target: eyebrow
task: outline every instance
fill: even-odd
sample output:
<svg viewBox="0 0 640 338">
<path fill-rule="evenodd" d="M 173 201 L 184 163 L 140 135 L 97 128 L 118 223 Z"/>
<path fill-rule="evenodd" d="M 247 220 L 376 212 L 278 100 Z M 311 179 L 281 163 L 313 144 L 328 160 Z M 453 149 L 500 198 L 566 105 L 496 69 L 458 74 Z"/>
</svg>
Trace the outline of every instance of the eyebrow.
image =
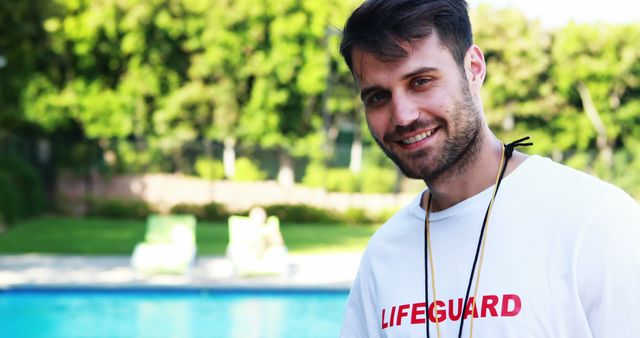
<svg viewBox="0 0 640 338">
<path fill-rule="evenodd" d="M 427 73 L 434 72 L 438 71 L 438 69 L 434 67 L 421 67 L 409 73 L 405 74 L 402 78 L 403 79 L 407 79 L 423 73 Z"/>
<path fill-rule="evenodd" d="M 402 79 L 405 80 L 413 77 L 420 74 L 434 72 L 438 71 L 438 69 L 434 67 L 421 67 L 408 73 L 402 76 Z M 360 95 L 361 100 L 364 101 L 364 98 L 368 96 L 369 94 L 378 90 L 383 89 L 381 86 L 375 85 L 374 86 L 366 87 L 361 90 Z"/>
</svg>

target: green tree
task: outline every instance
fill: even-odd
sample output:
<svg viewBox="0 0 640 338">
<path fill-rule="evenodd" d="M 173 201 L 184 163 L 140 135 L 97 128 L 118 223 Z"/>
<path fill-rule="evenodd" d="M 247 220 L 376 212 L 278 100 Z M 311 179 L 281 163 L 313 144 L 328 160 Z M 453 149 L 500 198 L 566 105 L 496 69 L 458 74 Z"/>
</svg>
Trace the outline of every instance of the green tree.
<svg viewBox="0 0 640 338">
<path fill-rule="evenodd" d="M 267 0 L 262 3 L 262 13 L 255 22 L 256 38 L 253 43 L 255 50 L 247 59 L 247 69 L 254 77 L 248 102 L 242 109 L 242 113 L 239 123 L 239 130 L 244 142 L 278 150 L 280 166 L 278 177 L 279 181 L 289 184 L 293 181 L 292 156 L 303 155 L 320 148 L 321 136 L 318 132 L 322 124 L 320 113 L 322 108 L 321 94 L 326 88 L 326 79 L 328 75 L 326 45 L 324 41 L 332 6 L 326 3 L 314 2 Z"/>
<path fill-rule="evenodd" d="M 8 128 L 17 128 L 23 121 L 23 116 L 21 102 L 21 92 L 33 75 L 44 68 L 49 61 L 47 34 L 42 24 L 47 14 L 53 10 L 48 1 L 40 0 L 28 0 L 26 1 L 0 1 L 0 134 L 9 132 Z"/>
<path fill-rule="evenodd" d="M 487 64 L 487 76 L 482 92 L 485 109 L 490 125 L 505 142 L 527 135 L 535 139 L 533 152 L 550 155 L 555 154 L 557 159 L 561 150 L 554 141 L 555 135 L 550 123 L 564 109 L 562 97 L 556 93 L 554 84 L 548 80 L 551 63 L 550 51 L 551 45 L 551 35 L 543 30 L 539 22 L 527 19 L 522 13 L 514 9 L 496 9 L 483 4 L 471 13 L 474 29 L 474 37 L 476 42 L 484 51 Z"/>
<path fill-rule="evenodd" d="M 209 2 L 185 1 L 185 5 L 188 9 L 188 40 L 184 47 L 192 55 L 188 73 L 189 79 L 179 91 L 187 93 L 192 105 L 199 110 L 197 123 L 205 143 L 210 149 L 210 142 L 217 141 L 224 144 L 223 160 L 225 175 L 229 178 L 235 177 L 235 147 L 241 134 L 238 125 L 243 107 L 248 103 L 256 76 L 251 67 L 250 61 L 264 38 L 261 27 L 261 18 L 265 10 L 263 3 L 248 1 L 218 1 Z"/>
<path fill-rule="evenodd" d="M 177 88 L 186 74 L 187 55 L 181 51 L 180 44 L 185 38 L 162 25 L 161 17 L 176 9 L 173 3 L 162 1 L 92 1 L 58 0 L 54 2 L 56 9 L 42 23 L 48 34 L 48 44 L 51 55 L 48 67 L 30 78 L 22 96 L 26 117 L 49 130 L 54 130 L 66 124 L 75 123 L 81 127 L 87 138 L 97 140 L 105 153 L 112 151 L 113 140 L 122 140 L 133 136 L 141 145 L 146 139 L 166 154 L 177 155 L 181 144 L 173 140 L 193 139 L 193 132 L 186 135 L 181 128 L 164 128 L 163 122 L 170 120 L 162 114 L 166 96 Z"/>
<path fill-rule="evenodd" d="M 566 150 L 575 152 L 570 163 L 583 169 L 591 170 L 603 178 L 611 180 L 636 193 L 640 192 L 640 179 L 635 175 L 640 169 L 640 99 L 640 51 L 637 47 L 640 42 L 640 25 L 616 25 L 600 24 L 584 25 L 571 24 L 557 32 L 552 51 L 554 66 L 553 76 L 560 91 L 572 108 L 566 114 L 560 125 L 575 134 L 564 145 Z"/>
</svg>

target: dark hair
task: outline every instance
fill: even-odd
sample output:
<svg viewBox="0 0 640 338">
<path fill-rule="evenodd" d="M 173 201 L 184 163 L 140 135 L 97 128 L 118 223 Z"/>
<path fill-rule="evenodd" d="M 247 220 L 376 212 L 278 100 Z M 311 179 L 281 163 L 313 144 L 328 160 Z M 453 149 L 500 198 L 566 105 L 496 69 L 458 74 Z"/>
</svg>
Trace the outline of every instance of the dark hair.
<svg viewBox="0 0 640 338">
<path fill-rule="evenodd" d="M 368 0 L 355 10 L 347 21 L 344 28 L 340 51 L 347 64 L 352 71 L 352 53 L 355 47 L 363 52 L 372 53 L 381 60 L 390 61 L 408 56 L 407 52 L 399 43 L 406 42 L 412 44 L 429 36 L 435 28 L 441 42 L 451 53 L 458 65 L 462 66 L 466 52 L 472 43 L 472 34 L 466 0 Z"/>
</svg>

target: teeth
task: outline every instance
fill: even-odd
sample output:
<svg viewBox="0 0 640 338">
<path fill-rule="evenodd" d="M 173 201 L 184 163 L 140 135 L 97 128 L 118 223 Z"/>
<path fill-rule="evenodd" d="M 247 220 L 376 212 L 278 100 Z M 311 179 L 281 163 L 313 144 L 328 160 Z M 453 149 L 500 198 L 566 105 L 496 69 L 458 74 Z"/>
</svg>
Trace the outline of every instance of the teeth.
<svg viewBox="0 0 640 338">
<path fill-rule="evenodd" d="M 401 143 L 409 145 L 420 141 L 432 135 L 433 131 L 431 130 L 425 132 L 403 140 L 401 140 Z"/>
</svg>

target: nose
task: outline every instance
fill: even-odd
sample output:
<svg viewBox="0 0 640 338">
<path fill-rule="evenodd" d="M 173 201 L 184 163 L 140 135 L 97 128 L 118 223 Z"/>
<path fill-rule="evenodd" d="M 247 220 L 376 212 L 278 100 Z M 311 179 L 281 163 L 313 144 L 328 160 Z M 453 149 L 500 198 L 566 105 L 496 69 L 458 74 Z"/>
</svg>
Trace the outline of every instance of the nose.
<svg viewBox="0 0 640 338">
<path fill-rule="evenodd" d="M 392 115 L 393 121 L 396 126 L 408 126 L 419 117 L 419 112 L 418 107 L 414 101 L 407 95 L 403 93 L 395 93 L 392 98 Z"/>
</svg>

